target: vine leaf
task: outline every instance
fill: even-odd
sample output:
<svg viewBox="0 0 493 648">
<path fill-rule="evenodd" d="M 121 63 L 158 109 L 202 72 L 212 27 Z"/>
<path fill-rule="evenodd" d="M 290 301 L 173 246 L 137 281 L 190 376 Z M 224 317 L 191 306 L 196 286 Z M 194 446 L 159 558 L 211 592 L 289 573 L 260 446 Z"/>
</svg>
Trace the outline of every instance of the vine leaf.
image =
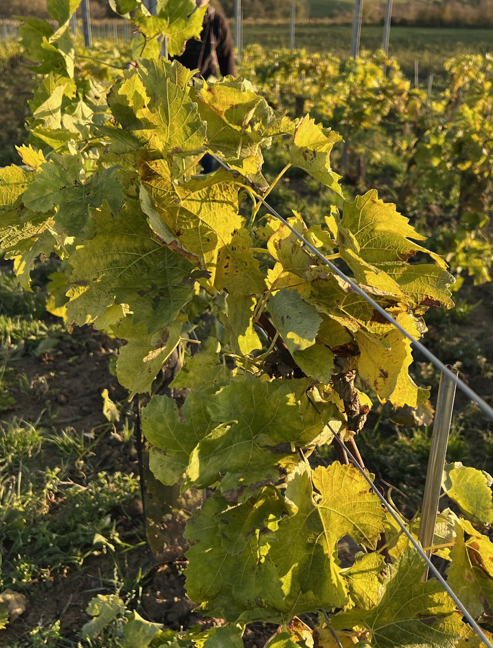
<svg viewBox="0 0 493 648">
<path fill-rule="evenodd" d="M 74 70 L 74 51 L 68 27 L 66 23 L 56 32 L 47 21 L 29 17 L 22 17 L 23 21 L 19 28 L 22 44 L 25 49 L 27 58 L 32 61 L 41 64 L 32 68 L 40 75 L 53 72 L 62 76 L 67 75 L 72 78 Z"/>
<path fill-rule="evenodd" d="M 485 524 L 490 524 L 493 520 L 493 513 L 492 492 L 491 487 L 493 483 L 493 479 L 488 473 L 472 468 L 463 466 L 459 461 L 445 466 L 442 484 L 443 491 L 460 506 L 462 512 L 473 521 Z"/>
<path fill-rule="evenodd" d="M 384 512 L 376 495 L 372 494 L 363 476 L 352 465 L 342 466 L 338 461 L 327 468 L 319 467 L 311 475 L 307 465 L 301 465 L 290 475 L 286 492 L 287 499 L 292 502 L 293 514 L 282 521 L 271 542 L 272 548 L 268 556 L 276 564 L 281 578 L 285 579 L 284 588 L 289 598 L 296 598 L 311 592 L 319 602 L 318 607 L 341 607 L 347 603 L 348 597 L 347 586 L 337 562 L 337 541 L 345 535 L 351 535 L 356 542 L 374 548 L 383 528 Z"/>
<path fill-rule="evenodd" d="M 20 156 L 24 164 L 38 171 L 42 170 L 41 169 L 41 165 L 46 162 L 45 158 L 42 151 L 35 149 L 29 144 L 16 147 L 16 149 Z M 32 179 L 32 176 L 29 176 L 29 179 Z"/>
<path fill-rule="evenodd" d="M 207 134 L 208 146 L 213 153 L 226 160 L 231 168 L 240 172 L 255 184 L 257 188 L 263 191 L 268 188 L 268 184 L 260 173 L 263 161 L 261 145 L 276 132 L 285 132 L 287 124 L 283 119 L 278 117 L 268 105 L 265 99 L 256 94 L 250 82 L 242 79 L 227 78 L 217 83 L 198 82 L 192 92 L 197 104 L 200 115 L 207 125 Z"/>
<path fill-rule="evenodd" d="M 438 255 L 409 240 L 426 240 L 423 236 L 419 235 L 409 223 L 408 219 L 397 212 L 394 204 L 388 204 L 379 199 L 377 190 L 371 190 L 362 196 L 358 196 L 352 203 L 348 202 L 344 203 L 342 220 L 339 226 L 338 239 L 339 245 L 346 246 L 349 240 L 357 243 L 359 256 L 367 263 L 380 267 L 385 270 L 385 264 L 406 261 L 418 252 L 424 252 L 430 255 L 440 267 L 446 268 L 446 262 Z"/>
<path fill-rule="evenodd" d="M 4 213 L 9 208 L 13 206 L 19 196 L 23 194 L 34 177 L 32 172 L 26 171 L 15 165 L 11 165 L 0 169 L 0 213 Z"/>
<path fill-rule="evenodd" d="M 241 630 L 234 627 L 220 627 L 213 630 L 215 631 L 210 631 L 204 644 L 203 643 L 203 648 L 243 648 L 244 644 L 241 635 Z"/>
<path fill-rule="evenodd" d="M 93 174 L 89 180 L 83 183 L 79 179 L 82 163 L 79 156 L 52 154 L 52 159 L 41 166 L 41 172 L 36 174 L 24 194 L 24 204 L 33 211 L 45 213 L 58 206 L 55 218 L 55 228 L 60 233 L 64 233 L 69 236 L 84 236 L 89 238 L 94 235 L 94 223 L 90 217 L 91 211 L 101 207 L 103 203 L 107 203 L 113 215 L 117 217 L 123 201 L 123 191 L 116 167 Z"/>
<path fill-rule="evenodd" d="M 74 287 L 69 293 L 71 300 L 67 305 L 68 320 L 82 324 L 100 317 L 111 303 L 127 304 L 134 313 L 133 322 L 136 326 L 143 321 L 149 334 L 167 328 L 176 318 L 180 310 L 192 297 L 192 264 L 157 241 L 147 223 L 145 215 L 140 209 L 138 201 L 129 199 L 116 221 L 105 209 L 95 214 L 97 235 L 73 253 L 71 257 L 72 272 L 71 279 Z"/>
<path fill-rule="evenodd" d="M 278 330 L 291 353 L 306 349 L 314 344 L 317 333 L 322 320 L 319 316 L 315 307 L 305 302 L 296 290 L 282 289 L 269 299 L 269 308 L 274 326 Z"/>
<path fill-rule="evenodd" d="M 229 333 L 229 340 L 232 350 L 243 355 L 247 355 L 256 349 L 262 349 L 262 344 L 253 326 L 253 312 L 257 301 L 253 297 L 238 295 L 229 295 L 227 301 L 227 314 L 222 315 L 221 319 Z"/>
<path fill-rule="evenodd" d="M 318 637 L 318 643 L 317 648 L 341 648 L 354 648 L 356 642 L 358 643 L 357 639 L 354 633 L 346 633 L 336 632 L 324 627 L 322 628 L 317 628 L 316 630 Z M 362 641 L 359 648 L 370 648 L 369 644 L 364 644 Z M 334 632 L 336 634 L 337 640 L 334 636 Z"/>
<path fill-rule="evenodd" d="M 275 622 L 281 620 L 280 610 L 286 612 L 281 585 L 274 565 L 267 559 L 269 544 L 266 533 L 277 528 L 277 520 L 286 510 L 286 506 L 278 490 L 270 484 L 238 505 L 229 505 L 226 499 L 217 494 L 206 501 L 201 511 L 195 513 L 185 531 L 185 536 L 196 544 L 186 553 L 189 564 L 186 572 L 188 594 L 210 614 L 221 614 L 228 620 L 234 621 L 241 615 L 242 620 L 271 620 Z"/>
<path fill-rule="evenodd" d="M 303 248 L 300 241 L 290 229 L 284 224 L 277 221 L 271 220 L 268 225 L 274 230 L 270 235 L 268 241 L 268 249 L 273 258 L 278 261 L 286 272 L 301 276 L 308 270 L 312 262 L 310 255 Z M 305 226 L 300 214 L 295 212 L 295 216 L 288 219 L 288 222 L 298 233 L 303 234 Z"/>
<path fill-rule="evenodd" d="M 158 372 L 177 346 L 180 340 L 182 328 L 182 322 L 178 319 L 169 328 L 155 332 L 151 335 L 147 333 L 145 324 L 142 322 L 136 326 L 132 320 L 132 316 L 127 316 L 110 329 L 114 336 L 127 340 L 127 344 L 120 349 L 116 366 L 118 381 L 129 390 L 131 399 L 135 394 L 150 392 L 152 384 Z"/>
<path fill-rule="evenodd" d="M 43 228 L 39 236 L 26 239 L 20 242 L 16 251 L 21 253 L 14 256 L 14 270 L 19 280 L 22 287 L 26 290 L 31 291 L 30 282 L 30 274 L 34 266 L 35 261 L 39 256 L 48 257 L 54 251 L 55 245 L 55 240 L 50 231 Z M 12 251 L 8 249 L 7 258 L 12 258 Z"/>
<path fill-rule="evenodd" d="M 47 9 L 51 17 L 57 21 L 60 25 L 64 25 L 76 11 L 80 3 L 80 0 L 47 0 Z"/>
<path fill-rule="evenodd" d="M 415 306 L 423 306 L 427 308 L 430 306 L 442 306 L 448 309 L 454 306 L 451 296 L 451 292 L 449 286 L 455 283 L 455 278 L 445 270 L 437 265 L 427 264 L 410 265 L 404 264 L 392 264 L 384 267 L 386 272 L 400 287 L 405 294 L 413 300 Z"/>
<path fill-rule="evenodd" d="M 385 583 L 380 590 L 378 604 L 369 610 L 355 609 L 344 612 L 331 617 L 331 624 L 334 629 L 350 629 L 356 626 L 365 626 L 371 634 L 371 645 L 377 648 L 413 648 L 417 646 L 425 646 L 429 648 L 453 648 L 459 639 L 463 626 L 460 615 L 455 612 L 455 605 L 438 581 L 434 579 L 421 583 L 425 563 L 413 548 L 408 548 L 390 568 Z"/>
<path fill-rule="evenodd" d="M 219 357 L 220 345 L 214 337 L 210 336 L 206 341 L 202 343 L 199 353 L 189 359 L 170 385 L 171 388 L 180 389 L 188 388 L 203 389 L 207 389 L 217 384 L 220 385 L 228 380 L 230 375 L 234 377 L 234 371 L 229 371 L 220 361 Z"/>
<path fill-rule="evenodd" d="M 158 60 L 145 60 L 140 63 L 140 69 L 132 73 L 110 93 L 108 101 L 114 117 L 145 145 L 159 151 L 163 154 L 191 152 L 201 148 L 205 144 L 206 126 L 200 118 L 196 104 L 190 99 L 188 83 L 193 74 L 176 61 L 170 63 L 165 57 Z"/>
<path fill-rule="evenodd" d="M 193 390 L 186 398 L 182 411 L 182 421 L 175 401 L 164 395 L 153 397 L 143 412 L 142 421 L 143 432 L 148 441 L 154 446 L 151 450 L 150 457 L 150 467 L 156 477 L 165 484 L 170 485 L 177 483 L 186 470 L 188 465 L 191 453 L 200 441 L 209 434 L 215 426 L 210 417 L 204 404 L 208 396 L 218 389 L 221 384 L 218 380 L 222 374 L 218 374 L 215 380 L 210 383 L 204 383 L 201 388 Z"/>
<path fill-rule="evenodd" d="M 354 335 L 359 347 L 361 355 L 358 364 L 358 373 L 368 386 L 375 391 L 382 401 L 389 400 L 397 407 L 408 405 L 416 408 L 418 404 L 418 388 L 412 380 L 408 373 L 408 369 L 413 360 L 412 355 L 411 342 L 397 330 L 394 329 L 384 336 L 376 337 L 367 335 L 363 332 L 355 332 Z M 420 337 L 415 318 L 411 315 L 404 313 L 400 313 L 395 320 L 416 338 Z"/>
<path fill-rule="evenodd" d="M 342 141 L 341 136 L 336 133 L 317 124 L 308 115 L 301 119 L 296 127 L 293 138 L 293 143 L 290 153 L 290 160 L 293 165 L 303 169 L 315 178 L 341 196 L 344 196 L 339 183 L 340 176 L 332 170 L 330 162 L 330 154 L 335 143 Z"/>
<path fill-rule="evenodd" d="M 255 258 L 251 250 L 252 241 L 249 233 L 245 228 L 241 229 L 234 233 L 229 244 L 221 248 L 218 256 L 215 283 L 216 288 L 227 290 L 230 295 L 245 295 L 262 292 L 265 283 L 265 279 L 259 268 L 259 263 Z"/>
<path fill-rule="evenodd" d="M 485 644 L 481 640 L 478 636 L 475 630 L 470 626 L 464 624 L 461 637 L 455 648 L 486 648 Z M 483 632 L 490 643 L 493 642 L 493 635 L 489 632 L 483 629 Z"/>
<path fill-rule="evenodd" d="M 282 633 L 277 635 L 266 644 L 266 648 L 299 648 L 300 644 L 293 640 L 292 636 L 288 633 Z"/>
<path fill-rule="evenodd" d="M 377 605 L 380 587 L 383 579 L 381 575 L 385 570 L 385 560 L 383 556 L 377 553 L 370 553 L 366 554 L 358 553 L 354 564 L 344 573 L 348 586 L 350 595 L 353 602 L 357 606 L 367 610 Z"/>
<path fill-rule="evenodd" d="M 168 52 L 171 57 L 181 54 L 186 41 L 193 38 L 198 39 L 202 30 L 205 7 L 196 9 L 193 0 L 168 0 L 157 3 L 157 16 L 150 16 L 141 3 L 132 21 L 148 39 L 152 39 L 162 34 L 168 37 Z M 129 7 L 121 7 L 125 10 Z"/>
<path fill-rule="evenodd" d="M 484 613 L 490 617 L 493 613 L 493 545 L 488 537 L 478 533 L 467 520 L 461 520 L 456 523 L 456 542 L 450 552 L 451 563 L 447 571 L 447 580 L 451 587 L 469 612 L 477 619 Z M 465 532 L 470 536 L 466 541 Z"/>
<path fill-rule="evenodd" d="M 257 262 L 253 261 L 253 256 L 243 245 L 237 246 L 235 236 L 243 227 L 244 219 L 238 213 L 238 190 L 229 180 L 226 172 L 218 171 L 209 177 L 193 179 L 176 186 L 171 186 L 169 168 L 164 161 L 159 160 L 155 162 L 148 162 L 142 179 L 145 187 L 154 204 L 155 209 L 182 247 L 199 259 L 203 268 L 210 274 L 210 284 L 221 290 L 225 280 L 231 287 L 232 275 L 225 267 L 226 263 L 233 264 L 231 268 L 243 268 L 244 276 L 240 278 L 241 289 L 247 294 L 252 294 L 263 289 Z M 221 258 L 221 268 L 217 267 Z M 235 277 L 237 270 L 232 273 Z M 250 254 L 250 261 L 246 260 Z M 224 255 L 229 259 L 228 263 Z"/>
<path fill-rule="evenodd" d="M 234 372 L 231 372 L 218 362 L 219 343 L 213 337 L 209 337 L 198 354 L 189 359 L 170 385 L 174 389 L 192 388 L 185 400 L 182 410 L 182 421 L 175 401 L 165 396 L 154 396 L 143 411 L 142 422 L 143 433 L 152 445 L 150 452 L 150 467 L 158 479 L 164 483 L 170 485 L 176 484 L 186 471 L 191 453 L 198 443 L 215 427 L 207 410 L 206 405 L 208 397 L 229 381 Z"/>
<path fill-rule="evenodd" d="M 226 473 L 221 482 L 223 491 L 277 476 L 278 472 L 277 466 L 287 455 L 272 452 L 270 448 L 297 437 L 300 432 L 300 414 L 299 405 L 292 395 L 296 384 L 292 381 L 266 383 L 247 375 L 246 378 L 237 378 L 209 399 L 207 407 L 212 419 L 216 424 L 216 429 L 199 443 L 191 455 L 190 463 L 187 473 L 190 483 L 203 488 L 212 484 L 220 473 Z"/>
<path fill-rule="evenodd" d="M 298 365 L 305 374 L 314 378 L 321 383 L 326 384 L 330 382 L 334 368 L 334 355 L 329 348 L 321 344 L 316 344 L 301 350 L 293 352 L 294 359 Z"/>
</svg>

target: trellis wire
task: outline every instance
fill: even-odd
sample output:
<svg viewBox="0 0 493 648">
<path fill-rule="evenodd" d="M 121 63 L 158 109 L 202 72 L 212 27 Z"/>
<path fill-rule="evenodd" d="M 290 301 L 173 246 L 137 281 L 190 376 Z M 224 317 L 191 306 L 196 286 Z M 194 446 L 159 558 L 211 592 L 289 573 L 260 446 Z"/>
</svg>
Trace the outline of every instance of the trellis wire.
<svg viewBox="0 0 493 648">
<path fill-rule="evenodd" d="M 333 263 L 329 260 L 307 240 L 292 226 L 272 207 L 260 196 L 256 193 L 256 198 L 260 201 L 269 212 L 279 220 L 315 255 L 323 261 L 323 263 L 330 267 L 332 271 L 351 286 L 352 290 L 363 298 L 379 313 L 403 335 L 431 362 L 452 380 L 462 392 L 477 404 L 486 416 L 493 420 L 493 409 L 456 375 L 440 360 L 420 342 L 417 340 L 368 294 L 364 290 Z M 213 156 L 225 169 L 231 172 L 232 170 L 229 166 L 217 157 Z"/>
<path fill-rule="evenodd" d="M 399 516 L 378 489 L 354 456 L 330 425 L 329 423 L 328 426 L 337 442 L 346 452 L 348 456 L 378 497 L 383 505 L 392 516 L 413 546 L 425 561 L 430 569 L 455 603 L 481 640 L 483 641 L 488 648 L 493 648 L 492 644 L 488 640 L 480 627 L 453 591 L 419 544 L 401 521 Z M 312 403 L 318 411 L 314 403 Z"/>
</svg>

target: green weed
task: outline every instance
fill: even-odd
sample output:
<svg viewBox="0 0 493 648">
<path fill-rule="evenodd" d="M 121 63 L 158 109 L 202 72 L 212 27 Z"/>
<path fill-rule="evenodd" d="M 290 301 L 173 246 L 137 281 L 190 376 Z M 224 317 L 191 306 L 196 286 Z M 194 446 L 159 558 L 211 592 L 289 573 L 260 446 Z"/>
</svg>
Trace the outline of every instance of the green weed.
<svg viewBox="0 0 493 648">
<path fill-rule="evenodd" d="M 16 316 L 35 318 L 41 317 L 45 311 L 46 298 L 41 292 L 31 292 L 24 290 L 16 276 L 8 272 L 0 272 L 0 311 L 2 315 L 11 317 Z"/>
<path fill-rule="evenodd" d="M 10 422 L 6 422 L 0 425 L 0 471 L 16 469 L 22 461 L 31 458 L 39 452 L 41 448 L 43 439 L 41 432 L 36 426 L 24 421 L 13 418 Z"/>
<path fill-rule="evenodd" d="M 46 627 L 41 626 L 37 627 L 30 631 L 29 636 L 28 643 L 18 641 L 11 645 L 11 648 L 55 648 L 59 645 L 59 641 L 63 639 L 60 630 L 60 621 L 57 621 Z"/>
</svg>

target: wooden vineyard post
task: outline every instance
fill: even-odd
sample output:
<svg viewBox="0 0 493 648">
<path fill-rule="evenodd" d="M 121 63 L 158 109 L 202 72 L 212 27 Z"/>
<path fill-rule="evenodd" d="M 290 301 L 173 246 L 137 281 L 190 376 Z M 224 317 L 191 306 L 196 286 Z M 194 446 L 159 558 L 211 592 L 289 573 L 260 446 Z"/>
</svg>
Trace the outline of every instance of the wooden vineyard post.
<svg viewBox="0 0 493 648">
<path fill-rule="evenodd" d="M 351 48 L 351 57 L 355 59 L 359 57 L 360 42 L 361 30 L 362 16 L 363 4 L 363 0 L 355 0 L 355 4 L 354 13 L 352 33 Z"/>
<path fill-rule="evenodd" d="M 414 71 L 414 82 L 415 88 L 418 88 L 419 82 L 419 64 L 417 60 L 415 60 Z"/>
<path fill-rule="evenodd" d="M 384 22 L 384 26 L 383 41 L 382 47 L 384 52 L 386 56 L 388 56 L 391 22 L 392 8 L 392 4 L 393 0 L 387 0 L 386 6 L 386 10 Z M 384 74 L 385 76 L 387 71 L 387 67 L 385 64 L 384 69 Z"/>
<path fill-rule="evenodd" d="M 74 13 L 71 18 L 70 25 L 71 23 L 71 31 L 73 36 L 75 37 L 77 33 L 77 20 L 76 13 Z"/>
<path fill-rule="evenodd" d="M 90 16 L 89 0 L 82 0 L 81 5 L 82 20 L 83 26 L 84 41 L 85 47 L 90 48 L 92 45 L 92 36 Z"/>
<path fill-rule="evenodd" d="M 456 388 L 456 384 L 442 372 L 440 383 L 433 430 L 423 501 L 422 508 L 422 514 L 418 537 L 422 547 L 430 557 L 433 543 L 435 527 L 441 490 L 442 478 L 452 418 Z M 422 580 L 426 580 L 428 575 L 427 567 Z"/>
<path fill-rule="evenodd" d="M 291 3 L 291 10 L 290 33 L 290 49 L 292 52 L 295 48 L 295 19 L 296 7 L 295 3 Z"/>
</svg>

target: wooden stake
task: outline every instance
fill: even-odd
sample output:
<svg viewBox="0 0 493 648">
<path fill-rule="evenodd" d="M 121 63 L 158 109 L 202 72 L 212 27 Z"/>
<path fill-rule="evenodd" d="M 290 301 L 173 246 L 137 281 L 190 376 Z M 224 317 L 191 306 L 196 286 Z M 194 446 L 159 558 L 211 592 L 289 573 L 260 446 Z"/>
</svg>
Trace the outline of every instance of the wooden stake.
<svg viewBox="0 0 493 648">
<path fill-rule="evenodd" d="M 442 373 L 441 377 L 435 416 L 425 487 L 422 509 L 422 513 L 418 538 L 423 549 L 427 549 L 433 545 L 434 533 L 438 510 L 442 479 L 455 399 L 456 385 L 449 377 Z M 427 567 L 422 580 L 426 580 L 428 575 Z M 426 555 L 430 556 L 432 552 L 428 550 Z"/>
</svg>

